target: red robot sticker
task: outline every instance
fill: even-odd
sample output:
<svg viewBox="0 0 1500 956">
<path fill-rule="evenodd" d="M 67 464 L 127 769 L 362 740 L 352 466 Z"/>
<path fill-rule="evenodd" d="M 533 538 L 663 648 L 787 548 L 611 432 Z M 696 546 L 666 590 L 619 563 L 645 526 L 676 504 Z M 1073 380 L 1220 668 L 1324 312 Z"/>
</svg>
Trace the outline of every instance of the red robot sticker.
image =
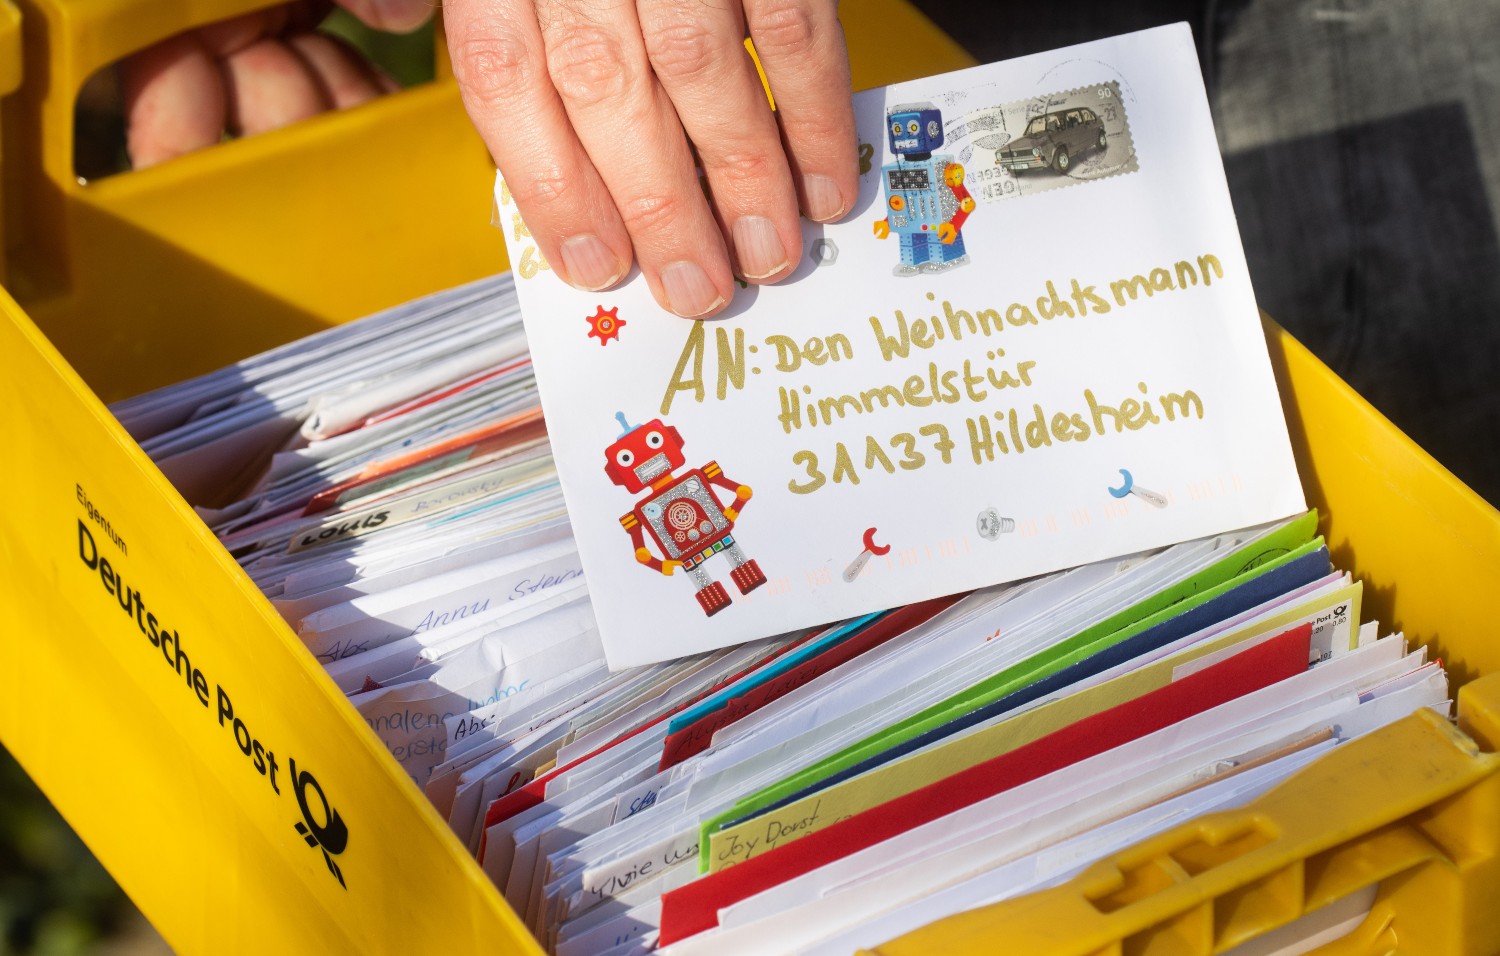
<svg viewBox="0 0 1500 956">
<path fill-rule="evenodd" d="M 679 567 L 687 572 L 696 589 L 696 598 L 708 617 L 730 605 L 727 590 L 706 571 L 703 564 L 714 555 L 724 553 L 730 564 L 730 577 L 743 595 L 767 582 L 756 561 L 746 558 L 734 538 L 734 523 L 752 495 L 751 489 L 724 476 L 716 461 L 675 474 L 686 463 L 678 430 L 657 420 L 632 428 L 622 412 L 616 414 L 624 433 L 606 449 L 605 471 L 611 481 L 632 493 L 650 491 L 620 522 L 633 541 L 637 561 L 668 577 Z M 711 486 L 717 486 L 735 494 L 733 503 L 724 507 Z M 658 559 L 647 546 L 647 533 L 663 557 Z"/>
</svg>

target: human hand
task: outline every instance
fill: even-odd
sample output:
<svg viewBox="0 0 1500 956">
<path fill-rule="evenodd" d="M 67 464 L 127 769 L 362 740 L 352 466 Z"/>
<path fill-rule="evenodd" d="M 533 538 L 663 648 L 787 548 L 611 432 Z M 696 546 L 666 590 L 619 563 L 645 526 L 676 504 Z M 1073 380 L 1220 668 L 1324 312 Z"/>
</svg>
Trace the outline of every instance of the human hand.
<svg viewBox="0 0 1500 956">
<path fill-rule="evenodd" d="M 248 135 L 284 126 L 324 111 L 356 105 L 397 88 L 395 83 L 340 40 L 315 30 L 332 5 L 318 0 L 299 0 L 180 33 L 133 55 L 119 65 L 125 109 L 128 153 L 135 168 L 143 168 L 219 142 L 224 134 Z M 430 16 L 434 7 L 425 0 L 339 0 L 339 4 L 374 28 L 395 32 L 415 29 Z"/>
<path fill-rule="evenodd" d="M 534 238 L 554 270 L 577 288 L 600 290 L 620 282 L 636 259 L 659 304 L 682 317 L 704 317 L 721 310 L 733 295 L 735 274 L 752 283 L 774 282 L 791 273 L 802 255 L 799 210 L 815 222 L 838 219 L 857 196 L 857 158 L 847 57 L 832 0 L 446 0 L 445 27 L 455 72 L 467 109 L 502 172 Z M 752 61 L 742 45 L 748 27 L 775 98 L 778 113 L 771 113 Z M 694 168 L 693 148 L 701 162 L 712 199 L 706 199 Z"/>
</svg>

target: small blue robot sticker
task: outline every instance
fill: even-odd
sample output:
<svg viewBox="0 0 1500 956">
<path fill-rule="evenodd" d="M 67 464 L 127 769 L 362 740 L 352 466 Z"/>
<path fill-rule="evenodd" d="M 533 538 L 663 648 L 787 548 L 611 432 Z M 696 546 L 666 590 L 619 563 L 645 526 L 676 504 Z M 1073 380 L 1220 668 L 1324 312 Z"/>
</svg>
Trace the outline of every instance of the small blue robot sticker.
<svg viewBox="0 0 1500 956">
<path fill-rule="evenodd" d="M 887 111 L 888 141 L 897 161 L 883 166 L 887 212 L 886 218 L 874 222 L 874 235 L 882 240 L 894 233 L 900 238 L 901 262 L 893 271 L 898 277 L 945 271 L 969 263 L 960 229 L 976 205 L 964 184 L 964 169 L 947 154 L 933 154 L 944 142 L 941 112 L 929 102 L 896 105 Z"/>
</svg>

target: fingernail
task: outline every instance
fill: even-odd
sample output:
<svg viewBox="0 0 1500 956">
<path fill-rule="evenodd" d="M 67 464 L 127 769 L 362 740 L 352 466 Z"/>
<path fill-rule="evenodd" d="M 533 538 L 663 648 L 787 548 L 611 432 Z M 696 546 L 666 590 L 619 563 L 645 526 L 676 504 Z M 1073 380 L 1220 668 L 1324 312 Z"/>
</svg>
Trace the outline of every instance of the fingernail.
<svg viewBox="0 0 1500 956">
<path fill-rule="evenodd" d="M 571 283 L 585 291 L 597 291 L 612 285 L 621 278 L 625 270 L 623 265 L 613 251 L 596 236 L 585 234 L 571 237 L 562 243 L 560 249 L 564 267 Z"/>
<path fill-rule="evenodd" d="M 703 315 L 718 307 L 724 300 L 703 269 L 696 263 L 684 260 L 668 264 L 661 272 L 661 282 L 671 310 L 682 317 L 691 318 Z"/>
<path fill-rule="evenodd" d="M 733 228 L 735 247 L 743 277 L 751 280 L 765 278 L 783 270 L 787 264 L 787 256 L 779 235 L 773 223 L 765 217 L 751 215 L 738 218 Z"/>
<path fill-rule="evenodd" d="M 803 178 L 803 187 L 808 207 L 806 211 L 807 217 L 813 221 L 824 222 L 839 218 L 845 211 L 844 200 L 836 183 L 831 177 L 817 174 L 809 174 Z"/>
<path fill-rule="evenodd" d="M 435 5 L 423 0 L 370 0 L 375 12 L 373 19 L 380 21 L 369 25 L 391 32 L 404 33 L 412 31 L 423 25 L 432 14 Z"/>
</svg>

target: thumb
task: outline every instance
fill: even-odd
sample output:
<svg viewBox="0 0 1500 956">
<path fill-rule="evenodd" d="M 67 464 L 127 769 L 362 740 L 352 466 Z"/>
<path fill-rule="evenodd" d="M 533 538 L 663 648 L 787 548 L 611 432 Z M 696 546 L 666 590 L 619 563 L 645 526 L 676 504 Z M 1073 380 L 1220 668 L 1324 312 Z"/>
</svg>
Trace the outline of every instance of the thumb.
<svg viewBox="0 0 1500 956">
<path fill-rule="evenodd" d="M 436 9 L 437 0 L 338 0 L 338 4 L 372 28 L 386 32 L 403 33 L 411 32 L 424 24 Z"/>
</svg>

